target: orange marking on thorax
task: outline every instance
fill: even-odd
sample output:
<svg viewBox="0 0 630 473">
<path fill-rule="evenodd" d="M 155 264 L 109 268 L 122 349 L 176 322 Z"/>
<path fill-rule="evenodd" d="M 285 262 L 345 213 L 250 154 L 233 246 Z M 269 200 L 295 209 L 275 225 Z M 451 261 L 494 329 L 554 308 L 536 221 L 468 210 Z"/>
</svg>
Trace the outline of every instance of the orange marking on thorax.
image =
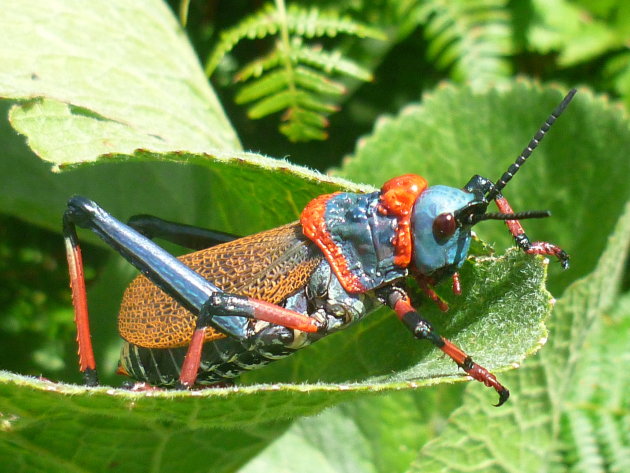
<svg viewBox="0 0 630 473">
<path fill-rule="evenodd" d="M 413 174 L 408 174 L 388 180 L 382 187 L 379 202 L 378 211 L 384 215 L 388 215 L 396 217 L 398 224 L 394 241 L 392 243 L 394 246 L 394 263 L 400 267 L 407 267 L 411 261 L 413 246 L 410 224 L 411 215 L 413 207 L 417 198 L 428 186 L 427 182 L 423 177 Z"/>
<path fill-rule="evenodd" d="M 365 292 L 365 288 L 358 277 L 352 273 L 348 267 L 348 263 L 340 247 L 334 242 L 329 233 L 326 226 L 325 216 L 326 206 L 329 199 L 334 196 L 340 194 L 340 192 L 322 195 L 310 201 L 304 209 L 300 217 L 304 235 L 310 239 L 317 245 L 324 255 L 345 290 L 351 293 L 360 293 Z"/>
</svg>

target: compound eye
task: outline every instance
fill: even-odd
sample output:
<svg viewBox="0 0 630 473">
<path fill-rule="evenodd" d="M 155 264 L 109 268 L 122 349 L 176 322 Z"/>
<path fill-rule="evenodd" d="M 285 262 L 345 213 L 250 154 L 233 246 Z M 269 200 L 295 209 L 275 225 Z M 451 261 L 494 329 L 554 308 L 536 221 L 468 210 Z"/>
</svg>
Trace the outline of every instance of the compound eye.
<svg viewBox="0 0 630 473">
<path fill-rule="evenodd" d="M 455 232 L 457 228 L 457 223 L 455 218 L 452 213 L 443 213 L 436 217 L 433 223 L 433 234 L 436 241 L 441 242 L 447 240 L 452 237 Z"/>
</svg>

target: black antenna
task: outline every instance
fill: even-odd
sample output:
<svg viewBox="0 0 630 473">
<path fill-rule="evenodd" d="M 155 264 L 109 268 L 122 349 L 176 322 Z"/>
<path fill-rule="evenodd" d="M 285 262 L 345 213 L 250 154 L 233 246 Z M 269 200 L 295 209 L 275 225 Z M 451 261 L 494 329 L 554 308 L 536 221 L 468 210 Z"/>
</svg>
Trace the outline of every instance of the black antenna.
<svg viewBox="0 0 630 473">
<path fill-rule="evenodd" d="M 562 101 L 551 114 L 537 132 L 534 137 L 516 160 L 489 191 L 485 198 L 487 202 L 494 200 L 501 191 L 512 178 L 542 140 L 549 129 L 566 108 L 578 90 L 572 88 Z"/>
<path fill-rule="evenodd" d="M 530 210 L 532 211 L 527 211 L 512 213 L 493 213 L 475 214 L 471 214 L 468 219 L 470 224 L 473 225 L 481 221 L 488 220 L 513 220 L 534 219 L 550 217 L 552 213 L 548 210 Z"/>
</svg>

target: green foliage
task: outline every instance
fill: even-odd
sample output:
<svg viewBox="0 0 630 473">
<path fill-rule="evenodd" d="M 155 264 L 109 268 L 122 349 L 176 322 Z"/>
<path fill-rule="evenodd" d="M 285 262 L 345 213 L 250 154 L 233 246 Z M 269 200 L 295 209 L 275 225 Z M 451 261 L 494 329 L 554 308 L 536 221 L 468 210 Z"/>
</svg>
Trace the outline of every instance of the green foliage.
<svg viewBox="0 0 630 473">
<path fill-rule="evenodd" d="M 26 373 L 35 365 L 37 369 L 53 373 L 58 372 L 65 364 L 62 340 L 74 337 L 75 330 L 71 311 L 69 305 L 67 277 L 59 269 L 66 265 L 62 241 L 56 232 L 38 231 L 22 221 L 6 216 L 0 216 L 0 306 L 2 314 L 0 318 L 0 359 L 12 359 L 14 350 L 28 339 L 38 340 L 40 347 L 32 353 L 30 359 L 22 360 L 14 368 Z M 86 267 L 87 278 L 93 276 L 91 269 Z"/>
<path fill-rule="evenodd" d="M 528 40 L 534 50 L 544 53 L 555 52 L 558 56 L 557 63 L 560 68 L 569 68 L 597 61 L 602 61 L 602 79 L 625 100 L 627 106 L 630 107 L 630 53 L 627 48 L 630 37 L 630 4 L 626 2 L 602 2 L 592 1 L 570 2 L 566 0 L 534 0 L 532 4 L 535 16 L 528 34 Z"/>
<path fill-rule="evenodd" d="M 236 96 L 236 102 L 240 104 L 255 102 L 248 110 L 249 118 L 256 119 L 285 110 L 280 131 L 293 141 L 321 140 L 326 138 L 327 115 L 336 110 L 335 98 L 345 92 L 345 86 L 340 82 L 332 80 L 331 76 L 339 74 L 365 81 L 371 80 L 371 74 L 355 62 L 347 58 L 338 50 L 331 52 L 324 50 L 321 45 L 308 44 L 303 40 L 324 37 L 333 38 L 340 34 L 383 39 L 383 33 L 346 16 L 341 16 L 335 11 L 321 11 L 316 7 L 305 8 L 294 4 L 285 9 L 284 0 L 277 0 L 275 4 L 268 4 L 258 12 L 246 18 L 234 27 L 222 32 L 219 42 L 207 62 L 206 73 L 211 75 L 222 59 L 243 39 L 262 39 L 272 36 L 276 37 L 272 50 L 266 55 L 247 64 L 234 76 L 237 82 L 249 81 Z"/>
<path fill-rule="evenodd" d="M 592 326 L 584 342 L 584 346 L 590 347 L 579 365 L 575 366 L 575 375 L 576 385 L 568 388 L 568 400 L 575 408 L 563 412 L 558 436 L 567 441 L 562 453 L 566 464 L 570 465 L 574 471 L 600 471 L 607 468 L 611 471 L 626 471 L 630 466 L 630 459 L 627 454 L 628 411 L 627 390 L 630 382 L 628 370 L 620 369 L 626 362 L 630 347 L 630 342 L 627 335 L 630 331 L 630 292 L 619 297 L 611 310 L 606 311 L 605 318 L 591 320 Z"/>
<path fill-rule="evenodd" d="M 427 55 L 439 68 L 450 69 L 450 76 L 457 81 L 468 82 L 475 88 L 486 88 L 488 83 L 497 84 L 508 78 L 511 72 L 511 66 L 508 58 L 513 52 L 509 13 L 506 9 L 508 2 L 504 0 L 481 0 L 472 2 L 468 0 L 435 0 L 425 2 L 419 13 L 419 23 L 424 25 L 425 35 L 429 42 Z"/>
<path fill-rule="evenodd" d="M 630 349 L 626 333 L 618 333 L 622 337 L 600 338 L 626 326 L 630 320 L 630 312 L 620 313 L 608 321 L 602 320 L 602 314 L 607 312 L 618 298 L 618 287 L 630 243 L 630 205 L 627 205 L 596 268 L 592 273 L 569 286 L 555 308 L 548 345 L 519 371 L 505 377 L 520 388 L 512 404 L 501 413 L 492 412 L 474 396 L 467 396 L 464 405 L 452 415 L 452 423 L 439 438 L 423 447 L 411 471 L 459 471 L 463 461 L 471 468 L 483 469 L 488 457 L 498 450 L 505 453 L 495 455 L 495 472 L 517 467 L 522 472 L 548 470 L 557 460 L 554 455 L 562 455 L 561 463 L 577 471 L 623 471 L 627 465 L 627 415 L 630 404 L 624 394 L 630 385 L 630 377 L 624 372 L 617 373 Z M 467 439 L 468 450 L 453 452 L 452 444 L 459 439 Z M 478 437 L 483 421 L 483 438 Z M 604 464 L 610 464 L 610 470 L 603 469 Z"/>
<path fill-rule="evenodd" d="M 325 44 L 337 44 L 334 54 L 319 46 L 312 53 L 306 32 L 314 30 L 308 6 L 291 4 L 287 9 L 303 12 L 285 26 L 292 29 L 286 41 L 282 39 L 282 18 L 277 7 L 269 5 L 259 12 L 245 16 L 237 26 L 217 32 L 215 49 L 208 63 L 213 71 L 220 59 L 230 50 L 229 61 L 225 61 L 225 74 L 232 74 L 230 68 L 240 68 L 233 76 L 236 81 L 258 79 L 251 86 L 258 94 L 236 92 L 236 101 L 242 103 L 274 97 L 259 108 L 254 104 L 250 109 L 249 118 L 286 109 L 291 100 L 306 100 L 305 96 L 288 93 L 291 84 L 298 81 L 287 65 L 303 60 L 319 74 L 318 82 L 328 90 L 328 99 L 306 86 L 313 100 L 305 103 L 324 108 L 313 113 L 285 114 L 285 128 L 294 132 L 291 120 L 308 123 L 299 139 L 323 138 L 324 117 L 332 111 L 326 104 L 338 107 L 345 101 L 355 102 L 347 95 L 334 97 L 342 88 L 332 75 L 337 73 L 365 80 L 378 71 L 378 80 L 389 85 L 401 80 L 396 72 L 415 65 L 424 67 L 417 79 L 408 77 L 406 82 L 429 88 L 435 84 L 435 73 L 422 62 L 425 58 L 432 68 L 441 69 L 451 80 L 469 84 L 477 89 L 504 84 L 514 72 L 534 74 L 538 77 L 578 83 L 582 72 L 588 71 L 590 83 L 599 90 L 609 92 L 630 104 L 630 54 L 627 46 L 630 35 L 630 12 L 627 2 L 620 0 L 607 2 L 554 0 L 550 1 L 510 2 L 503 0 L 443 0 L 360 2 L 348 1 L 343 2 L 321 1 L 314 8 L 333 12 L 341 18 L 343 12 L 349 12 L 353 19 L 347 21 L 353 25 L 360 21 L 387 33 L 387 38 L 380 44 L 335 38 Z M 233 48 L 240 40 L 277 36 L 270 52 L 253 58 L 250 50 Z M 400 64 L 388 65 L 387 51 L 414 47 L 416 52 Z M 343 113 L 354 114 L 351 119 L 371 121 L 355 114 L 369 112 L 373 104 L 360 101 L 358 106 Z M 410 89 L 398 102 L 403 103 L 416 97 L 417 89 Z M 358 83 L 343 84 L 350 93 L 356 90 Z M 318 64 L 310 65 L 305 55 L 318 57 Z M 355 61 L 347 61 L 348 51 L 352 51 Z M 262 80 L 273 71 L 277 72 L 268 80 Z M 340 61 L 334 68 L 330 61 Z M 404 93 L 397 87 L 392 87 L 398 93 Z M 285 56 L 293 52 L 289 62 Z M 347 67 L 358 72 L 344 71 Z"/>
<path fill-rule="evenodd" d="M 624 109 L 584 87 L 505 193 L 516 210 L 551 208 L 554 218 L 525 222 L 529 236 L 561 244 L 572 256 L 572 266 L 566 273 L 551 263 L 548 284 L 557 302 L 549 320 L 549 295 L 543 287 L 547 264 L 513 250 L 502 224 L 482 222 L 475 231 L 498 249 L 490 258 L 482 244 L 462 271 L 464 295 L 457 299 L 446 286 L 438 288 L 453 308 L 445 315 L 421 298 L 423 312 L 445 334 L 498 374 L 513 396 L 500 410 L 491 406 L 496 395 L 478 383 L 463 383 L 462 372 L 428 346 L 413 340 L 388 311 L 377 311 L 361 323 L 259 371 L 243 376 L 236 388 L 183 392 L 133 393 L 110 387 L 121 383 L 114 373 L 120 344 L 115 316 L 124 287 L 134 275 L 128 264 L 103 246 L 83 246 L 90 270 L 89 300 L 97 360 L 106 386 L 95 390 L 78 386 L 72 316 L 59 231 L 65 202 L 71 194 L 89 195 L 122 220 L 141 212 L 245 235 L 294 220 L 311 197 L 340 189 L 368 191 L 390 177 L 414 171 L 433 183 L 461 187 L 475 173 L 495 179 L 517 155 L 569 87 L 549 87 L 503 77 L 507 70 L 623 94 L 626 50 L 610 40 L 609 30 L 622 36 L 627 18 L 624 1 L 524 2 L 361 1 L 318 1 L 316 21 L 300 16 L 287 32 L 293 49 L 304 48 L 295 69 L 314 94 L 338 92 L 333 75 L 374 74 L 374 83 L 356 90 L 340 113 L 331 116 L 331 140 L 300 147 L 246 122 L 238 138 L 174 15 L 158 0 L 94 0 L 31 0 L 7 6 L 0 17 L 0 106 L 11 121 L 0 121 L 0 257 L 0 462 L 7 471 L 148 471 L 160 472 L 355 471 L 628 471 L 628 315 L 630 311 L 627 260 L 629 225 L 630 125 Z M 288 88 L 282 65 L 252 57 L 237 46 L 229 54 L 241 66 L 238 78 L 246 81 L 239 91 L 254 106 Z M 191 1 L 187 30 L 193 38 L 202 38 L 210 17 L 217 35 L 245 17 L 241 2 L 217 2 L 216 17 Z M 351 35 L 313 37 L 304 29 L 323 20 L 320 12 L 332 12 L 339 32 L 344 13 L 387 34 L 385 42 L 358 41 Z M 345 181 L 240 148 L 245 147 L 295 159 L 314 156 L 309 166 L 324 168 L 322 156 L 328 155 Z M 569 50 L 576 39 L 571 11 L 591 12 L 593 49 Z M 472 85 L 433 85 L 455 74 Z M 89 232 L 80 232 L 81 241 L 100 244 Z M 326 45 L 311 55 L 312 37 Z M 326 77 L 325 81 L 309 76 L 309 68 Z M 502 80 L 502 88 L 478 87 Z M 228 115 L 238 123 L 238 109 Z M 575 62 L 559 64 L 572 54 Z M 352 156 L 341 160 L 350 145 Z"/>
</svg>

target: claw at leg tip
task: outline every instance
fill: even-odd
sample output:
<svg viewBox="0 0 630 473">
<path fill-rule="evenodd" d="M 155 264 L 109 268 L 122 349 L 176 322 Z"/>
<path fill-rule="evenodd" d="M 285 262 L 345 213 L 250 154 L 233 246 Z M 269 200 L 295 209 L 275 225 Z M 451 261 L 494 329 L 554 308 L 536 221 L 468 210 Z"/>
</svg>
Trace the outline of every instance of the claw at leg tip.
<svg viewBox="0 0 630 473">
<path fill-rule="evenodd" d="M 189 383 L 179 381 L 174 387 L 174 389 L 179 390 L 187 390 L 191 389 L 191 384 Z"/>
<path fill-rule="evenodd" d="M 505 403 L 508 399 L 510 395 L 510 393 L 508 389 L 503 388 L 500 390 L 498 390 L 499 396 L 499 402 L 493 406 L 498 407 L 499 407 Z"/>
</svg>

